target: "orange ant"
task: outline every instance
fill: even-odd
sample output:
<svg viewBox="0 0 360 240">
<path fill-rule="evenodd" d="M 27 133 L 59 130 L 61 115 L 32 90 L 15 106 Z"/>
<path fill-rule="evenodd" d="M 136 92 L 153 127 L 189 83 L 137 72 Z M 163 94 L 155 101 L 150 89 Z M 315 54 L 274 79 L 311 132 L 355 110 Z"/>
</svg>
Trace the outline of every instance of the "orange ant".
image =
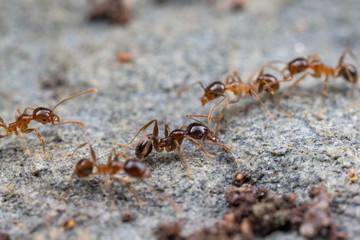
<svg viewBox="0 0 360 240">
<path fill-rule="evenodd" d="M 150 169 L 146 166 L 140 161 L 134 158 L 129 158 L 124 154 L 120 153 L 116 153 L 114 146 L 111 150 L 106 164 L 98 164 L 95 152 L 92 147 L 91 143 L 87 142 L 80 145 L 75 149 L 73 153 L 69 155 L 63 153 L 61 154 L 67 157 L 71 157 L 80 149 L 87 145 L 89 147 L 91 155 L 91 159 L 87 158 L 83 158 L 78 161 L 75 167 L 75 169 L 69 181 L 68 186 L 66 192 L 58 199 L 63 199 L 69 194 L 71 187 L 72 180 L 76 177 L 82 178 L 87 177 L 91 175 L 102 175 L 105 180 L 105 184 L 108 189 L 109 193 L 109 197 L 111 202 L 111 206 L 112 210 L 115 210 L 115 205 L 112 197 L 111 186 L 109 179 L 121 183 L 126 186 L 129 191 L 133 195 L 140 206 L 144 205 L 137 196 L 135 190 L 130 186 L 129 182 L 131 179 L 131 177 L 141 180 L 149 179 L 151 175 Z M 177 204 L 171 201 L 171 200 L 157 192 L 148 184 L 145 182 L 149 188 L 150 191 L 155 194 L 159 198 L 168 202 L 174 209 L 178 214 L 179 210 Z M 115 177 L 114 175 L 122 170 L 130 178 L 124 179 Z M 127 161 L 123 162 L 119 161 L 121 156 Z M 98 172 L 92 172 L 95 167 Z M 108 176 L 110 179 L 106 178 Z"/>
<path fill-rule="evenodd" d="M 290 73 L 284 77 L 287 78 L 292 77 L 298 74 L 302 74 L 290 87 L 287 91 L 283 93 L 283 96 L 287 97 L 293 88 L 295 86 L 301 82 L 307 75 L 311 75 L 315 78 L 320 78 L 325 74 L 324 84 L 322 104 L 320 113 L 317 115 L 320 119 L 322 115 L 324 110 L 326 95 L 327 97 L 327 83 L 330 76 L 336 78 L 343 77 L 344 79 L 352 84 L 351 96 L 355 104 L 359 105 L 355 99 L 354 94 L 355 85 L 357 81 L 357 69 L 354 65 L 350 64 L 344 63 L 344 58 L 348 53 L 354 61 L 358 63 L 358 59 L 350 49 L 345 49 L 339 59 L 337 66 L 333 68 L 324 64 L 321 60 L 318 54 L 314 54 L 310 55 L 307 59 L 303 58 L 297 58 L 289 62 L 286 66 L 281 72 L 287 71 Z M 281 61 L 270 61 L 268 64 L 272 62 L 279 62 L 284 63 Z M 308 72 L 308 70 L 312 70 L 312 72 Z"/>
<path fill-rule="evenodd" d="M 32 120 L 45 124 L 51 123 L 52 125 L 75 124 L 82 126 L 86 126 L 81 122 L 72 121 L 64 122 L 60 122 L 59 116 L 54 113 L 55 108 L 59 105 L 67 101 L 88 93 L 96 92 L 96 89 L 91 89 L 65 99 L 56 104 L 52 109 L 41 107 L 36 108 L 32 107 L 26 107 L 22 114 L 20 114 L 20 109 L 16 108 L 15 118 L 15 122 L 10 123 L 7 127 L 3 120 L 0 116 L 0 127 L 4 128 L 6 132 L 6 135 L 0 135 L 0 138 L 11 136 L 13 133 L 20 136 L 30 157 L 32 156 L 31 153 L 23 136 L 23 134 L 32 132 L 34 131 L 37 135 L 41 142 L 43 147 L 43 152 L 47 158 L 51 157 L 46 153 L 45 148 L 45 144 L 43 139 L 39 133 L 35 128 L 29 130 L 28 126 Z M 33 110 L 32 114 L 27 114 L 27 110 Z"/>
<path fill-rule="evenodd" d="M 179 129 L 171 131 L 168 125 L 166 123 L 165 126 L 164 133 L 165 137 L 161 138 L 158 137 L 158 124 L 156 118 L 143 126 L 133 138 L 130 143 L 126 144 L 119 144 L 116 146 L 128 146 L 134 141 L 138 134 L 147 128 L 153 123 L 154 123 L 153 133 L 143 137 L 136 145 L 135 153 L 137 157 L 141 160 L 151 153 L 153 147 L 158 152 L 162 152 L 164 149 L 168 152 L 175 150 L 178 150 L 182 161 L 187 171 L 190 178 L 193 178 L 191 173 L 186 163 L 181 150 L 180 146 L 185 138 L 189 140 L 193 144 L 201 149 L 204 153 L 210 157 L 216 157 L 209 153 L 201 145 L 192 139 L 201 140 L 204 145 L 216 145 L 221 147 L 225 149 L 229 152 L 232 152 L 231 149 L 222 144 L 218 143 L 214 133 L 204 124 L 198 120 L 194 119 L 196 121 L 187 126 L 183 126 Z M 187 116 L 188 118 L 192 118 L 191 116 Z M 182 129 L 186 128 L 186 130 Z"/>
<path fill-rule="evenodd" d="M 204 105 L 208 102 L 212 100 L 221 97 L 223 98 L 213 106 L 210 111 L 208 115 L 189 115 L 189 117 L 207 117 L 210 124 L 213 114 L 217 106 L 226 99 L 228 99 L 225 103 L 225 105 L 220 113 L 214 133 L 216 133 L 219 126 L 219 124 L 228 105 L 235 103 L 241 100 L 243 94 L 247 96 L 251 96 L 255 98 L 263 107 L 268 114 L 273 118 L 275 118 L 275 116 L 269 112 L 265 105 L 257 95 L 263 91 L 267 91 L 272 95 L 276 102 L 278 107 L 286 116 L 291 117 L 291 115 L 284 112 L 280 106 L 277 98 L 275 93 L 279 88 L 279 82 L 290 81 L 289 79 L 277 80 L 277 78 L 270 74 L 263 74 L 264 69 L 268 66 L 276 70 L 276 68 L 274 68 L 268 64 L 265 64 L 258 70 L 253 73 L 248 79 L 247 83 L 243 83 L 242 80 L 237 71 L 234 72 L 233 75 L 229 74 L 224 83 L 219 81 L 215 81 L 206 87 L 205 88 L 201 82 L 196 82 L 190 85 L 186 86 L 182 88 L 178 91 L 178 97 L 185 91 L 194 86 L 198 84 L 204 89 L 204 93 L 201 99 L 202 105 Z M 235 95 L 235 99 L 231 100 L 229 95 L 228 95 L 227 91 L 231 92 Z M 255 80 L 254 84 L 251 84 L 251 80 L 257 73 L 258 75 Z"/>
</svg>

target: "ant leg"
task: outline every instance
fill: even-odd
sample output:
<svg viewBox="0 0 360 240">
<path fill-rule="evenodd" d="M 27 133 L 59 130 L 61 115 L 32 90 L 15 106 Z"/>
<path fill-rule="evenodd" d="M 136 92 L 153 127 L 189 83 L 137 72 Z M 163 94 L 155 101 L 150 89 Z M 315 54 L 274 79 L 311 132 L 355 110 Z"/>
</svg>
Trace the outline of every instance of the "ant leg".
<svg viewBox="0 0 360 240">
<path fill-rule="evenodd" d="M 86 143 L 81 144 L 75 149 L 73 153 L 68 155 L 63 153 L 61 153 L 63 156 L 68 157 L 72 157 L 76 152 L 78 150 L 86 145 L 88 145 L 90 150 L 92 159 L 95 165 L 96 166 L 97 166 L 96 157 L 95 151 L 94 151 L 90 142 L 86 142 Z"/>
<path fill-rule="evenodd" d="M 274 100 L 275 101 L 278 108 L 284 115 L 288 117 L 292 117 L 292 115 L 285 112 L 281 107 L 279 103 L 279 100 L 275 92 L 271 91 L 273 92 L 270 92 L 270 93 L 272 96 Z"/>
<path fill-rule="evenodd" d="M 145 181 L 143 181 L 148 188 L 151 193 L 155 195 L 161 200 L 168 202 L 177 214 L 181 213 L 180 209 L 179 208 L 177 203 L 173 201 L 169 198 L 159 193 L 153 188 L 151 184 L 144 180 Z"/>
<path fill-rule="evenodd" d="M 324 110 L 325 105 L 325 101 L 327 94 L 327 89 L 328 75 L 326 75 L 326 77 L 324 81 L 324 85 L 323 96 L 321 110 L 319 114 L 318 113 L 318 118 L 321 118 Z"/>
<path fill-rule="evenodd" d="M 339 59 L 339 61 L 337 67 L 341 66 L 343 63 L 344 57 L 345 59 L 346 54 L 349 54 L 354 61 L 359 65 L 359 61 L 357 57 L 355 55 L 350 49 L 346 48 L 343 52 Z"/>
<path fill-rule="evenodd" d="M 352 86 L 351 91 L 351 96 L 354 103 L 357 107 L 360 107 L 360 103 L 355 99 L 354 90 L 355 90 L 355 86 L 356 82 L 354 81 L 351 82 Z"/>
<path fill-rule="evenodd" d="M 171 132 L 170 128 L 167 123 L 166 125 L 165 123 L 164 128 L 165 128 L 164 131 L 165 137 L 168 137 L 169 136 L 169 132 Z"/>
<path fill-rule="evenodd" d="M 60 199 L 60 200 L 66 197 L 70 192 L 72 182 L 76 174 L 76 169 L 75 169 L 71 176 L 71 178 L 70 178 L 66 192 L 62 195 L 57 198 Z"/>
<path fill-rule="evenodd" d="M 154 122 L 155 122 L 154 128 L 153 130 L 153 134 L 156 138 L 158 135 L 158 127 L 157 120 L 155 119 L 151 121 L 144 125 L 138 132 L 130 142 L 131 143 L 125 144 L 117 144 L 117 146 L 127 146 L 131 144 L 135 140 L 139 133 L 146 129 L 148 127 Z"/>
<path fill-rule="evenodd" d="M 37 135 L 42 144 L 43 148 L 43 151 L 46 157 L 49 158 L 51 157 L 46 153 L 45 148 L 45 144 L 43 139 L 39 133 L 36 129 L 28 129 L 21 131 L 24 133 L 29 133 L 33 131 L 35 131 L 35 132 Z"/>
<path fill-rule="evenodd" d="M 208 122 L 210 125 L 212 118 L 213 112 L 214 112 L 216 107 L 222 102 L 226 99 L 226 96 L 223 96 L 223 99 L 222 99 L 212 107 L 209 113 L 208 118 Z"/>
<path fill-rule="evenodd" d="M 275 118 L 275 116 L 269 112 L 265 105 L 258 96 L 254 90 L 250 90 L 251 95 L 259 102 L 260 102 L 267 113 L 273 118 Z"/>
<path fill-rule="evenodd" d="M 232 152 L 232 150 L 224 145 L 217 142 L 205 142 L 205 139 L 202 140 L 203 144 L 210 145 L 214 145 L 219 146 L 223 148 L 229 152 Z"/>
<path fill-rule="evenodd" d="M 188 173 L 190 179 L 193 179 L 193 177 L 189 169 L 188 168 L 188 167 L 184 158 L 182 152 L 180 148 L 180 145 L 176 139 L 175 141 L 176 147 L 180 155 L 180 157 Z M 185 137 L 187 137 L 186 135 Z"/>
<path fill-rule="evenodd" d="M 214 131 L 214 135 L 215 135 L 217 131 L 220 124 L 220 122 L 224 114 L 225 110 L 229 104 L 232 104 L 237 102 L 243 97 L 237 97 L 236 99 L 229 101 L 226 102 L 225 105 L 222 110 L 218 118 L 215 130 Z"/>
<path fill-rule="evenodd" d="M 305 73 L 304 75 L 300 77 L 281 95 L 284 97 L 288 97 L 290 92 L 291 92 L 294 87 L 298 84 L 308 75 L 309 75 L 309 73 Z"/>
<path fill-rule="evenodd" d="M 32 111 L 36 109 L 35 107 L 26 107 L 23 112 L 23 114 L 27 114 L 27 110 L 32 110 Z"/>
<path fill-rule="evenodd" d="M 15 113 L 15 120 L 16 122 L 18 118 L 21 114 L 19 108 L 16 108 Z"/>
<path fill-rule="evenodd" d="M 119 182 L 124 185 L 126 186 L 129 191 L 134 197 L 140 206 L 143 206 L 144 204 L 137 196 L 135 191 L 130 185 L 128 182 L 130 179 L 126 180 L 122 179 L 112 176 L 110 176 L 110 179 L 114 181 Z"/>
<path fill-rule="evenodd" d="M 20 129 L 21 128 L 16 127 L 16 131 L 19 136 L 20 136 L 22 140 L 24 145 L 25 145 L 26 150 L 28 153 L 29 157 L 33 156 L 32 155 L 28 146 Z"/>
<path fill-rule="evenodd" d="M 204 88 L 203 84 L 199 81 L 198 81 L 194 83 L 184 87 L 180 89 L 177 93 L 178 96 L 180 97 L 183 92 L 186 91 L 191 88 L 199 84 L 203 89 L 204 89 Z"/>
<path fill-rule="evenodd" d="M 233 76 L 230 74 L 229 74 L 226 79 L 225 81 L 225 85 L 226 85 L 228 84 L 236 81 L 234 77 L 235 76 Z M 236 73 L 236 75 L 239 79 L 240 83 L 241 81 L 241 79 L 236 70 L 234 73 L 235 75 Z"/>
<path fill-rule="evenodd" d="M 190 142 L 201 149 L 207 156 L 211 157 L 215 157 L 215 155 L 209 153 L 202 147 L 204 146 L 202 146 L 198 143 L 189 137 L 187 136 L 185 136 Z"/>
<path fill-rule="evenodd" d="M 112 195 L 111 187 L 111 183 L 108 178 L 105 177 L 107 176 L 104 176 L 105 180 L 105 185 L 107 188 L 109 193 L 109 197 L 111 205 L 111 210 L 114 211 L 116 210 L 116 206 Z"/>
</svg>

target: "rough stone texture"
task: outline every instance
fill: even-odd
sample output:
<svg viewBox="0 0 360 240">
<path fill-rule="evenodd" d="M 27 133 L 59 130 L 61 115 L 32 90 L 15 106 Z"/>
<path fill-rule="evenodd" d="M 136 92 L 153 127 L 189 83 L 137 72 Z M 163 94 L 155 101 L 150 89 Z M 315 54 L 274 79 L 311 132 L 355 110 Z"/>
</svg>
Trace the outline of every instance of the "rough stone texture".
<svg viewBox="0 0 360 240">
<path fill-rule="evenodd" d="M 324 186 L 333 198 L 331 213 L 336 226 L 347 233 L 350 239 L 360 239 L 360 183 L 349 184 L 347 169 L 352 168 L 360 172 L 359 137 L 360 108 L 355 107 L 350 97 L 350 85 L 341 79 L 330 80 L 323 120 L 317 119 L 322 97 L 322 81 L 310 77 L 294 90 L 290 98 L 281 100 L 282 107 L 294 117 L 284 117 L 276 108 L 270 97 L 263 95 L 264 102 L 278 118 L 272 119 L 254 99 L 245 98 L 227 109 L 222 122 L 218 140 L 233 149 L 231 154 L 215 147 L 207 147 L 217 158 L 208 158 L 196 147 L 185 141 L 182 150 L 195 180 L 189 179 L 177 153 L 152 153 L 145 161 L 153 171 L 152 185 L 178 203 L 182 211 L 178 218 L 169 205 L 153 196 L 141 182 L 134 181 L 133 185 L 141 199 L 148 203 L 141 209 L 126 188 L 116 183 L 112 185 L 118 211 L 110 212 L 108 193 L 101 178 L 97 177 L 75 180 L 71 192 L 65 202 L 56 198 L 65 191 L 68 180 L 78 159 L 89 154 L 87 149 L 82 150 L 73 158 L 65 158 L 61 153 L 69 153 L 78 145 L 86 141 L 92 142 L 100 161 L 106 161 L 110 148 L 117 143 L 128 142 L 142 125 L 155 118 L 159 120 L 162 133 L 165 122 L 173 129 L 189 123 L 184 114 L 207 114 L 213 103 L 203 108 L 199 99 L 203 91 L 199 87 L 191 89 L 178 99 L 175 92 L 182 86 L 200 80 L 207 84 L 218 79 L 224 80 L 227 73 L 237 69 L 245 78 L 268 59 L 288 60 L 318 52 L 327 65 L 335 66 L 343 50 L 349 47 L 360 57 L 359 1 L 249 1 L 242 12 L 229 12 L 224 3 L 213 5 L 203 1 L 170 0 L 161 5 L 148 1 L 136 1 L 133 20 L 126 27 L 104 23 L 90 23 L 86 21 L 87 5 L 85 1 L 26 0 L 1 1 L 0 9 L 0 116 L 7 122 L 12 122 L 16 106 L 22 110 L 28 106 L 53 106 L 58 100 L 89 88 L 97 88 L 100 92 L 76 99 L 58 108 L 57 112 L 62 119 L 84 121 L 88 127 L 66 126 L 43 126 L 32 124 L 44 137 L 51 159 L 46 159 L 42 153 L 40 143 L 34 133 L 25 136 L 34 157 L 27 157 L 20 139 L 16 136 L 0 139 L 0 231 L 9 233 L 12 239 L 155 239 L 153 231 L 160 222 L 181 220 L 184 224 L 183 234 L 187 235 L 205 225 L 210 226 L 221 218 L 227 210 L 224 194 L 238 172 L 251 177 L 251 183 L 257 187 L 267 187 L 272 194 L 294 192 L 304 199 L 308 188 L 318 185 Z M 43 82 L 56 72 L 68 79 L 59 86 L 42 88 Z M 302 239 L 294 233 L 275 232 L 266 239 Z M 134 59 L 133 63 L 126 64 L 115 61 L 119 51 L 129 53 Z M 122 223 L 121 214 L 130 208 L 136 218 L 133 222 Z M 75 227 L 64 232 L 63 226 L 70 218 L 75 220 Z M 358 86 L 354 94 L 360 95 Z"/>
</svg>

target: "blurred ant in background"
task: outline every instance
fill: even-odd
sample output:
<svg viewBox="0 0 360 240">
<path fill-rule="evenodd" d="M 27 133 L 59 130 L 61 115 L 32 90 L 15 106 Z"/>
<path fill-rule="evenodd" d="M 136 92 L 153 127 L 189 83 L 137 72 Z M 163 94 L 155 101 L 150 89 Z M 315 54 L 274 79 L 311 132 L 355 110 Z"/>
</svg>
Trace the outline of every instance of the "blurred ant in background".
<svg viewBox="0 0 360 240">
<path fill-rule="evenodd" d="M 7 133 L 4 135 L 0 135 L 0 138 L 11 136 L 13 133 L 20 136 L 24 144 L 29 156 L 31 156 L 31 153 L 23 136 L 23 135 L 34 131 L 37 135 L 41 142 L 43 146 L 43 152 L 47 158 L 51 157 L 46 153 L 45 148 L 45 144 L 43 139 L 39 133 L 35 128 L 30 129 L 28 126 L 32 120 L 45 124 L 51 123 L 53 125 L 76 124 L 82 126 L 86 126 L 81 122 L 72 121 L 64 122 L 60 122 L 59 116 L 54 113 L 55 108 L 59 105 L 69 100 L 79 97 L 79 96 L 98 91 L 95 89 L 91 89 L 65 99 L 56 104 L 52 109 L 41 107 L 36 108 L 32 107 L 26 107 L 22 114 L 20 114 L 20 109 L 16 108 L 15 118 L 15 122 L 10 123 L 8 127 L 0 116 L 0 127 L 3 127 Z M 32 114 L 27 114 L 27 110 L 33 110 Z"/>
<path fill-rule="evenodd" d="M 352 84 L 351 95 L 354 103 L 358 106 L 360 105 L 356 100 L 354 95 L 355 85 L 357 81 L 358 76 L 357 72 L 357 68 L 352 64 L 344 63 L 344 59 L 347 54 L 359 65 L 359 61 L 353 52 L 349 49 L 345 49 L 339 59 L 338 64 L 334 68 L 330 66 L 325 65 L 321 60 L 318 54 L 314 54 L 310 55 L 307 59 L 301 57 L 293 60 L 287 63 L 282 61 L 271 61 L 266 64 L 277 63 L 286 63 L 285 69 L 281 70 L 282 73 L 289 72 L 284 78 L 292 78 L 296 75 L 301 74 L 299 78 L 291 85 L 287 91 L 283 93 L 283 97 L 287 97 L 293 88 L 295 86 L 301 82 L 306 76 L 311 75 L 312 77 L 320 79 L 325 74 L 324 80 L 323 99 L 320 113 L 317 115 L 320 119 L 322 115 L 324 110 L 326 95 L 327 97 L 327 84 L 329 77 L 337 78 L 341 77 Z"/>
<path fill-rule="evenodd" d="M 201 98 L 202 105 L 204 105 L 208 102 L 217 98 L 222 97 L 222 99 L 213 106 L 210 111 L 208 115 L 189 115 L 189 117 L 207 117 L 210 124 L 213 114 L 215 110 L 219 105 L 221 103 L 225 100 L 225 104 L 218 118 L 216 127 L 214 133 L 218 131 L 219 124 L 228 105 L 235 103 L 241 100 L 243 95 L 250 96 L 254 97 L 262 105 L 265 110 L 272 118 L 276 117 L 272 114 L 271 114 L 259 97 L 258 94 L 264 91 L 266 91 L 270 93 L 276 102 L 277 105 L 281 112 L 285 114 L 286 116 L 291 117 L 291 115 L 283 111 L 279 104 L 278 99 L 275 92 L 279 89 L 279 82 L 290 81 L 292 80 L 287 78 L 282 80 L 278 80 L 273 74 L 264 73 L 264 69 L 267 67 L 273 68 L 274 70 L 278 70 L 270 65 L 272 64 L 264 64 L 261 68 L 253 73 L 248 79 L 247 83 L 244 83 L 236 70 L 233 75 L 229 74 L 224 83 L 219 81 L 215 81 L 206 87 L 205 88 L 201 82 L 196 82 L 190 85 L 186 86 L 182 88 L 178 91 L 178 97 L 185 91 L 194 86 L 199 84 L 203 88 L 204 92 L 203 96 Z M 228 92 L 232 92 L 235 96 L 235 99 L 230 99 Z M 252 79 L 257 75 L 254 82 L 255 83 L 251 83 Z"/>
</svg>

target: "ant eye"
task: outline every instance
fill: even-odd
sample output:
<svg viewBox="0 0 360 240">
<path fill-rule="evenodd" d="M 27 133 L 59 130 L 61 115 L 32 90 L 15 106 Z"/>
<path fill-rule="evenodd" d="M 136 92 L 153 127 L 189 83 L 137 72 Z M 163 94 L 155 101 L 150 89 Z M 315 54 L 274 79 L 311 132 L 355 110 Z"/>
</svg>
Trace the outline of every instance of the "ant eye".
<svg viewBox="0 0 360 240">
<path fill-rule="evenodd" d="M 42 121 L 45 122 L 46 120 L 46 118 L 42 118 Z"/>
<path fill-rule="evenodd" d="M 202 133 L 198 135 L 198 137 L 203 138 L 203 134 Z"/>
<path fill-rule="evenodd" d="M 302 71 L 301 70 L 299 67 L 297 70 L 298 73 Z"/>
</svg>

